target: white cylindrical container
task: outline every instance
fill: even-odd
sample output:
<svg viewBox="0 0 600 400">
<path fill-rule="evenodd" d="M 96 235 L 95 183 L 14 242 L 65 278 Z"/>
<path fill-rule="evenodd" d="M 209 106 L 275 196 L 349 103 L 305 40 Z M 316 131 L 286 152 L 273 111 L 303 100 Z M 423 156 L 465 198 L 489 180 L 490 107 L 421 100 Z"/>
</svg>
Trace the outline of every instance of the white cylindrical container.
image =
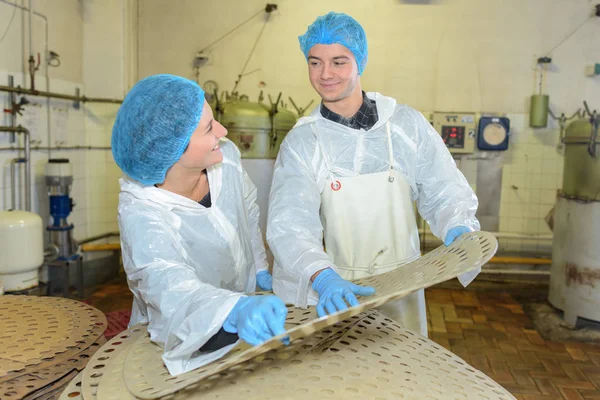
<svg viewBox="0 0 600 400">
<path fill-rule="evenodd" d="M 72 168 L 72 164 L 65 159 L 64 162 L 50 162 L 45 165 L 45 176 L 60 177 L 69 177 L 73 176 Z"/>
<path fill-rule="evenodd" d="M 42 218 L 34 213 L 14 210 L 0 212 L 0 279 L 3 283 L 5 292 L 25 290 L 38 285 L 38 269 L 43 264 L 44 258 L 43 231 L 44 231 Z"/>
<path fill-rule="evenodd" d="M 574 326 L 579 316 L 600 322 L 600 201 L 585 202 L 575 199 L 567 198 L 559 194 L 554 211 L 554 218 L 552 262 L 549 293 L 549 300 L 552 305 L 564 311 L 565 322 Z"/>
</svg>

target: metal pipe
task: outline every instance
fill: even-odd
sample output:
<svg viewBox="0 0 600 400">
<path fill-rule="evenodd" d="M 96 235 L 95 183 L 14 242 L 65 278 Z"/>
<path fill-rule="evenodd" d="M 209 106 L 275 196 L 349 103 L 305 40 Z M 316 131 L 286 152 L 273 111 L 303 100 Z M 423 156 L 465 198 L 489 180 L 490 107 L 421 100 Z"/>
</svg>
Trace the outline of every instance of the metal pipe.
<svg viewBox="0 0 600 400">
<path fill-rule="evenodd" d="M 66 150 L 111 150 L 111 147 L 107 146 L 51 146 L 53 147 L 45 146 L 32 146 L 31 150 L 35 151 L 46 150 L 55 150 L 59 151 Z M 0 147 L 0 151 L 21 151 L 26 150 L 22 147 L 11 146 L 9 147 Z"/>
<path fill-rule="evenodd" d="M 33 58 L 33 49 L 32 30 L 32 0 L 29 0 L 29 48 L 29 53 L 31 58 Z"/>
<path fill-rule="evenodd" d="M 481 274 L 498 274 L 521 275 L 528 275 L 549 276 L 551 271 L 543 270 L 537 270 L 533 271 L 529 270 L 517 270 L 495 269 L 490 269 L 482 268 Z"/>
<path fill-rule="evenodd" d="M 553 260 L 546 258 L 522 257 L 513 257 L 495 256 L 488 262 L 491 264 L 519 264 L 542 265 L 551 265 Z"/>
<path fill-rule="evenodd" d="M 16 187 L 15 180 L 16 182 L 15 175 L 15 164 L 18 159 L 12 159 L 10 165 L 10 176 L 11 198 L 11 210 L 15 210 L 16 204 Z"/>
<path fill-rule="evenodd" d="M 92 98 L 84 96 L 79 96 L 62 94 L 58 93 L 49 92 L 26 89 L 20 87 L 0 86 L 0 92 L 4 92 L 43 97 L 54 98 L 66 100 L 70 100 L 75 102 L 106 103 L 117 104 L 121 104 L 122 100 L 118 99 L 102 98 Z"/>
<path fill-rule="evenodd" d="M 33 53 L 32 25 L 32 0 L 29 0 L 29 59 L 28 59 L 30 79 L 30 88 L 35 91 L 35 73 L 40 65 L 36 67 L 35 60 Z"/>
<path fill-rule="evenodd" d="M 10 126 L 15 128 L 16 124 L 16 113 L 14 109 L 14 106 L 16 102 L 16 97 L 14 93 L 10 93 L 9 96 L 9 105 L 11 110 L 10 115 Z M 8 83 L 9 87 L 14 87 L 14 78 L 11 74 L 8 77 Z M 10 136 L 10 143 L 14 143 L 15 141 L 15 133 L 11 133 Z"/>
<path fill-rule="evenodd" d="M 0 0 L 0 2 L 4 3 L 28 12 L 31 10 L 35 16 L 42 18 L 44 23 L 45 40 L 44 41 L 44 68 L 46 83 L 46 91 L 50 92 L 49 63 L 49 26 L 47 17 L 44 15 L 28 8 L 17 4 L 11 3 L 6 0 Z M 50 101 L 48 97 L 46 104 L 47 111 L 46 115 L 47 117 L 47 129 L 48 143 L 51 143 L 51 122 Z M 9 77 L 9 86 L 14 86 L 11 81 L 13 77 Z M 51 153 L 48 149 L 48 158 L 51 158 Z M 14 143 L 14 133 L 10 142 Z M 11 124 L 11 126 L 16 126 L 16 122 Z M 14 94 L 10 95 L 14 97 Z"/>
<path fill-rule="evenodd" d="M 0 132 L 8 132 L 19 133 L 23 135 L 25 147 L 24 146 L 25 154 L 25 206 L 27 211 L 31 211 L 31 160 L 30 137 L 30 132 L 25 128 L 21 126 L 14 127 L 6 126 L 0 126 Z"/>
<path fill-rule="evenodd" d="M 81 251 L 84 252 L 93 252 L 116 251 L 120 251 L 121 249 L 120 243 L 109 243 L 105 244 L 88 244 L 81 246 Z"/>
<path fill-rule="evenodd" d="M 489 232 L 499 239 L 512 239 L 535 240 L 553 240 L 553 234 L 547 234 L 543 235 L 539 234 L 534 234 L 510 232 Z M 437 240 L 441 242 L 441 240 L 436 237 L 430 232 L 426 232 L 422 229 L 419 229 L 419 236 L 427 235 L 427 240 Z M 431 239 L 428 238 L 431 237 Z"/>
<path fill-rule="evenodd" d="M 11 208 L 12 210 L 16 210 L 16 194 L 17 188 L 15 175 L 16 169 L 15 165 L 17 164 L 15 163 L 21 163 L 25 162 L 25 159 L 21 158 L 15 158 L 11 160 L 10 165 L 10 174 L 11 196 Z"/>
<path fill-rule="evenodd" d="M 94 236 L 78 241 L 79 246 L 102 239 L 115 236 L 120 236 L 120 232 L 109 232 L 107 233 L 106 233 Z"/>
<path fill-rule="evenodd" d="M 31 161 L 30 138 L 30 132 L 26 129 L 24 127 L 22 132 L 24 136 L 25 148 L 25 156 L 26 160 L 25 165 L 25 187 L 26 185 L 25 193 L 26 211 L 32 211 L 31 196 Z"/>
<path fill-rule="evenodd" d="M 7 0 L 0 0 L 0 2 L 7 4 L 25 11 L 28 11 L 29 13 L 29 9 L 26 7 L 22 6 L 18 4 L 13 3 Z M 47 17 L 44 15 L 36 11 L 33 11 L 33 15 L 35 15 L 43 19 L 44 19 L 46 24 L 48 23 Z"/>
</svg>

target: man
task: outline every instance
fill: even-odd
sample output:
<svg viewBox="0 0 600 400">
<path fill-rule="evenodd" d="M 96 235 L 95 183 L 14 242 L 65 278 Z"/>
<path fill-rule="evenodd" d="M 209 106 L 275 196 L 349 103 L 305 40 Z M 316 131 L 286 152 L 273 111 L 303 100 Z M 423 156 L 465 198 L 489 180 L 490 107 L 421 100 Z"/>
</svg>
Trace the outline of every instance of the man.
<svg viewBox="0 0 600 400">
<path fill-rule="evenodd" d="M 318 18 L 298 40 L 308 62 L 310 83 L 323 100 L 309 117 L 301 118 L 283 142 L 276 162 L 270 198 L 267 239 L 275 258 L 273 284 L 274 292 L 285 301 L 301 307 L 316 303 L 319 316 L 335 312 L 358 304 L 356 295 L 372 295 L 375 289 L 356 286 L 347 281 L 393 270 L 420 257 L 419 239 L 413 205 L 416 200 L 420 214 L 428 221 L 434 234 L 450 244 L 463 233 L 480 229 L 475 214 L 478 204 L 477 199 L 438 134 L 419 112 L 378 93 L 363 93 L 360 78 L 367 62 L 367 39 L 361 25 L 348 15 L 333 12 Z M 427 332 L 424 291 L 420 290 L 397 301 L 386 304 L 380 310 L 389 317 L 426 336 Z M 465 286 L 475 276 L 459 277 Z"/>
</svg>

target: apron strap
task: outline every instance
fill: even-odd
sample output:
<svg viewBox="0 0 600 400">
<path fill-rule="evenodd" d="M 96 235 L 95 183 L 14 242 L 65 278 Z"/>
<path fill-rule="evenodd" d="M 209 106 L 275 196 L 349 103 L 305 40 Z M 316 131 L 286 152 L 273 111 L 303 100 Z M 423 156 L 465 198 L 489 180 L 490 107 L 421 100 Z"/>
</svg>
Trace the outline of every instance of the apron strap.
<svg viewBox="0 0 600 400">
<path fill-rule="evenodd" d="M 322 156 L 328 172 L 329 177 L 331 181 L 331 188 L 335 191 L 340 190 L 341 186 L 340 182 L 336 179 L 334 174 L 333 174 L 331 166 L 324 152 L 323 152 L 321 144 L 315 128 L 316 123 L 310 123 L 311 129 L 316 138 L 316 143 Z"/>
<path fill-rule="evenodd" d="M 395 182 L 394 181 L 393 171 L 394 167 L 393 149 L 391 133 L 390 124 L 389 119 L 386 123 L 386 130 L 388 142 L 389 162 L 390 166 L 389 171 L 390 174 L 388 180 L 391 183 Z"/>
<path fill-rule="evenodd" d="M 336 180 L 331 167 L 327 158 L 323 151 L 315 128 L 315 123 L 310 124 L 311 129 L 317 140 L 317 144 L 321 153 L 327 168 L 329 176 L 331 180 L 332 189 L 337 191 L 341 187 L 340 182 Z M 394 167 L 393 147 L 392 140 L 390 124 L 389 119 L 386 123 L 386 131 L 388 143 L 389 169 L 389 173 L 388 182 L 393 183 L 395 179 L 393 175 Z"/>
</svg>

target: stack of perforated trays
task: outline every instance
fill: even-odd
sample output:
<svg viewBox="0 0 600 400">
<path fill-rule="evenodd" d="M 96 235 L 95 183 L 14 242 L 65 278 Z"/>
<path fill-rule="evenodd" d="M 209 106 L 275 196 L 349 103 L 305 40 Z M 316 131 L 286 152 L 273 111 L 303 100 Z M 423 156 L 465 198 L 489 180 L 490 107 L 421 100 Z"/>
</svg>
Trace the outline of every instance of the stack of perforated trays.
<svg viewBox="0 0 600 400">
<path fill-rule="evenodd" d="M 98 350 L 86 367 L 67 387 L 60 400 L 91 400 L 162 399 L 166 400 L 213 399 L 275 400 L 290 399 L 386 399 L 445 400 L 449 399 L 508 400 L 515 398 L 494 381 L 442 347 L 383 316 L 373 308 L 424 287 L 452 278 L 481 266 L 491 258 L 497 247 L 497 241 L 492 235 L 482 232 L 465 235 L 450 247 L 437 249 L 418 260 L 392 272 L 356 281 L 376 287 L 377 293 L 373 296 L 359 299 L 361 305 L 325 318 L 317 318 L 314 308 L 303 310 L 290 307 L 286 322 L 286 334 L 290 339 L 290 346 L 283 346 L 278 337 L 254 347 L 241 343 L 224 357 L 210 364 L 178 376 L 171 376 L 163 364 L 161 348 L 152 342 L 145 325 L 134 326 L 109 341 Z"/>
<path fill-rule="evenodd" d="M 85 367 L 92 356 L 106 341 L 103 335 L 106 328 L 106 318 L 99 310 L 80 302 L 63 298 L 4 295 L 0 297 L 0 399 L 57 399 L 70 381 Z"/>
</svg>

